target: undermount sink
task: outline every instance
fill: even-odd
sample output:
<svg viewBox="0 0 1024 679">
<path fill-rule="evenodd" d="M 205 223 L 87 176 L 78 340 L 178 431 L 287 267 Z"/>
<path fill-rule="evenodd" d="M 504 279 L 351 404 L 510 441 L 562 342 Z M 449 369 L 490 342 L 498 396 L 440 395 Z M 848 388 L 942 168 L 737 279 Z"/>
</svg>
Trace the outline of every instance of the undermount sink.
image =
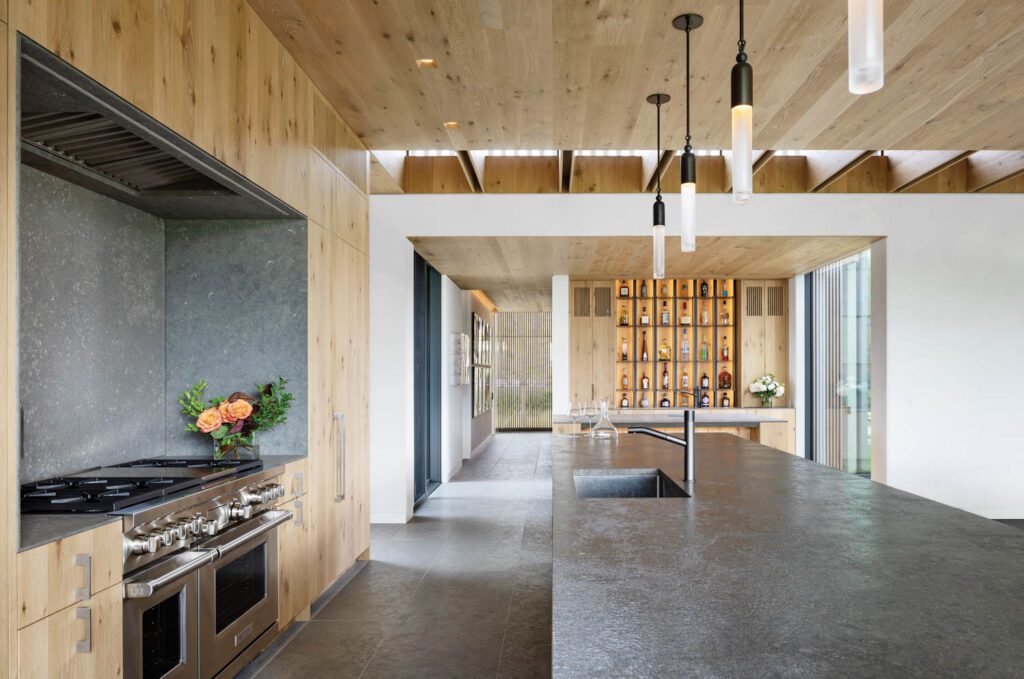
<svg viewBox="0 0 1024 679">
<path fill-rule="evenodd" d="M 689 496 L 683 489 L 659 469 L 574 469 L 573 476 L 577 497 L 586 499 L 599 498 L 685 498 Z"/>
</svg>

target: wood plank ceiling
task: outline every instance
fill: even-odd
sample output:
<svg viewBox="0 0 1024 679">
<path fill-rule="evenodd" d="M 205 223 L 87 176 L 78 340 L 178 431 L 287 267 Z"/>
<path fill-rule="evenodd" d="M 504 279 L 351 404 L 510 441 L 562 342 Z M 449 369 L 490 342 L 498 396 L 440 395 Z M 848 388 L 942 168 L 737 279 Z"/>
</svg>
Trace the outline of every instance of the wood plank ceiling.
<svg viewBox="0 0 1024 679">
<path fill-rule="evenodd" d="M 645 149 L 654 145 L 654 116 L 644 96 L 660 90 L 675 97 L 663 110 L 664 146 L 679 149 L 683 143 L 683 35 L 671 27 L 671 19 L 682 12 L 700 12 L 705 25 L 693 34 L 693 129 L 696 148 L 720 149 L 729 145 L 729 74 L 736 52 L 737 2 L 730 0 L 416 0 L 249 0 L 370 149 L 491 149 L 496 148 Z M 846 1 L 747 0 L 747 48 L 755 75 L 755 146 L 776 149 L 1024 150 L 1024 117 L 1019 106 L 1024 92 L 1024 4 L 1019 0 L 885 0 L 886 84 L 880 92 L 858 98 L 847 91 Z M 437 68 L 418 69 L 415 59 L 435 58 Z M 459 122 L 459 128 L 446 129 L 447 121 Z"/>
<path fill-rule="evenodd" d="M 562 273 L 577 279 L 610 280 L 620 276 L 642 278 L 650 275 L 650 237 L 412 237 L 411 241 L 418 252 L 441 273 L 447 275 L 462 289 L 482 289 L 502 311 L 550 311 L 551 276 Z M 674 275 L 720 277 L 788 278 L 864 249 L 879 238 L 870 236 L 793 236 L 789 237 L 699 237 L 696 253 L 680 253 L 677 238 L 668 237 L 666 251 L 666 270 Z"/>
</svg>

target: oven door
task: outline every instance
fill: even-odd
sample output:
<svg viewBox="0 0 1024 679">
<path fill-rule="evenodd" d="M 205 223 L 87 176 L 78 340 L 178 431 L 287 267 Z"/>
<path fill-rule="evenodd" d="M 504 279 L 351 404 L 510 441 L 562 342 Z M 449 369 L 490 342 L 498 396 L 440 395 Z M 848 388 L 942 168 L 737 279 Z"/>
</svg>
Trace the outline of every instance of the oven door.
<svg viewBox="0 0 1024 679">
<path fill-rule="evenodd" d="M 124 636 L 124 679 L 175 679 L 184 677 L 195 678 L 199 672 L 198 636 L 199 632 L 199 569 L 214 559 L 216 552 L 190 552 L 177 555 L 126 580 L 124 584 L 123 624 Z"/>
<path fill-rule="evenodd" d="M 199 573 L 200 613 L 200 672 L 202 677 L 212 677 L 230 663 L 266 630 L 276 624 L 278 614 L 277 569 L 277 540 L 276 527 L 292 517 L 291 511 L 270 510 L 225 532 L 202 546 L 207 549 L 215 549 L 219 555 L 216 560 L 202 568 Z"/>
</svg>

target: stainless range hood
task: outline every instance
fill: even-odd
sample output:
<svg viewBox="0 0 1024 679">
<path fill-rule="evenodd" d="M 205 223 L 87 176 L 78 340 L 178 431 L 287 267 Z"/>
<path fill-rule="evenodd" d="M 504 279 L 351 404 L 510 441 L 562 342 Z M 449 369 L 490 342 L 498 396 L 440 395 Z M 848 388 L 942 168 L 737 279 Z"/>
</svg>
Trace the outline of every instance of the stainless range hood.
<svg viewBox="0 0 1024 679">
<path fill-rule="evenodd" d="M 300 213 L 97 83 L 34 42 L 20 36 L 19 89 L 20 162 L 161 217 L 176 219 L 261 219 L 302 218 Z"/>
</svg>

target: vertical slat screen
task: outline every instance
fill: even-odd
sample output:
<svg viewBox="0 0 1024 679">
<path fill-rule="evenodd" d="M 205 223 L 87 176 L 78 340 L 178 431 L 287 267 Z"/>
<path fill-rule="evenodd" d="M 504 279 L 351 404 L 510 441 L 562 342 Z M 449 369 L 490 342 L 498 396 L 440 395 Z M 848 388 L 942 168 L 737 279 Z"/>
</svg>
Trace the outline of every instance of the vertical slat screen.
<svg viewBox="0 0 1024 679">
<path fill-rule="evenodd" d="M 498 430 L 551 430 L 552 397 L 552 379 L 550 354 L 551 332 L 551 313 L 533 312 L 500 312 L 495 315 L 495 425 Z M 590 301 L 589 290 L 583 289 L 586 295 L 574 294 L 574 315 L 590 315 Z M 608 302 L 610 314 L 610 296 Z"/>
</svg>

